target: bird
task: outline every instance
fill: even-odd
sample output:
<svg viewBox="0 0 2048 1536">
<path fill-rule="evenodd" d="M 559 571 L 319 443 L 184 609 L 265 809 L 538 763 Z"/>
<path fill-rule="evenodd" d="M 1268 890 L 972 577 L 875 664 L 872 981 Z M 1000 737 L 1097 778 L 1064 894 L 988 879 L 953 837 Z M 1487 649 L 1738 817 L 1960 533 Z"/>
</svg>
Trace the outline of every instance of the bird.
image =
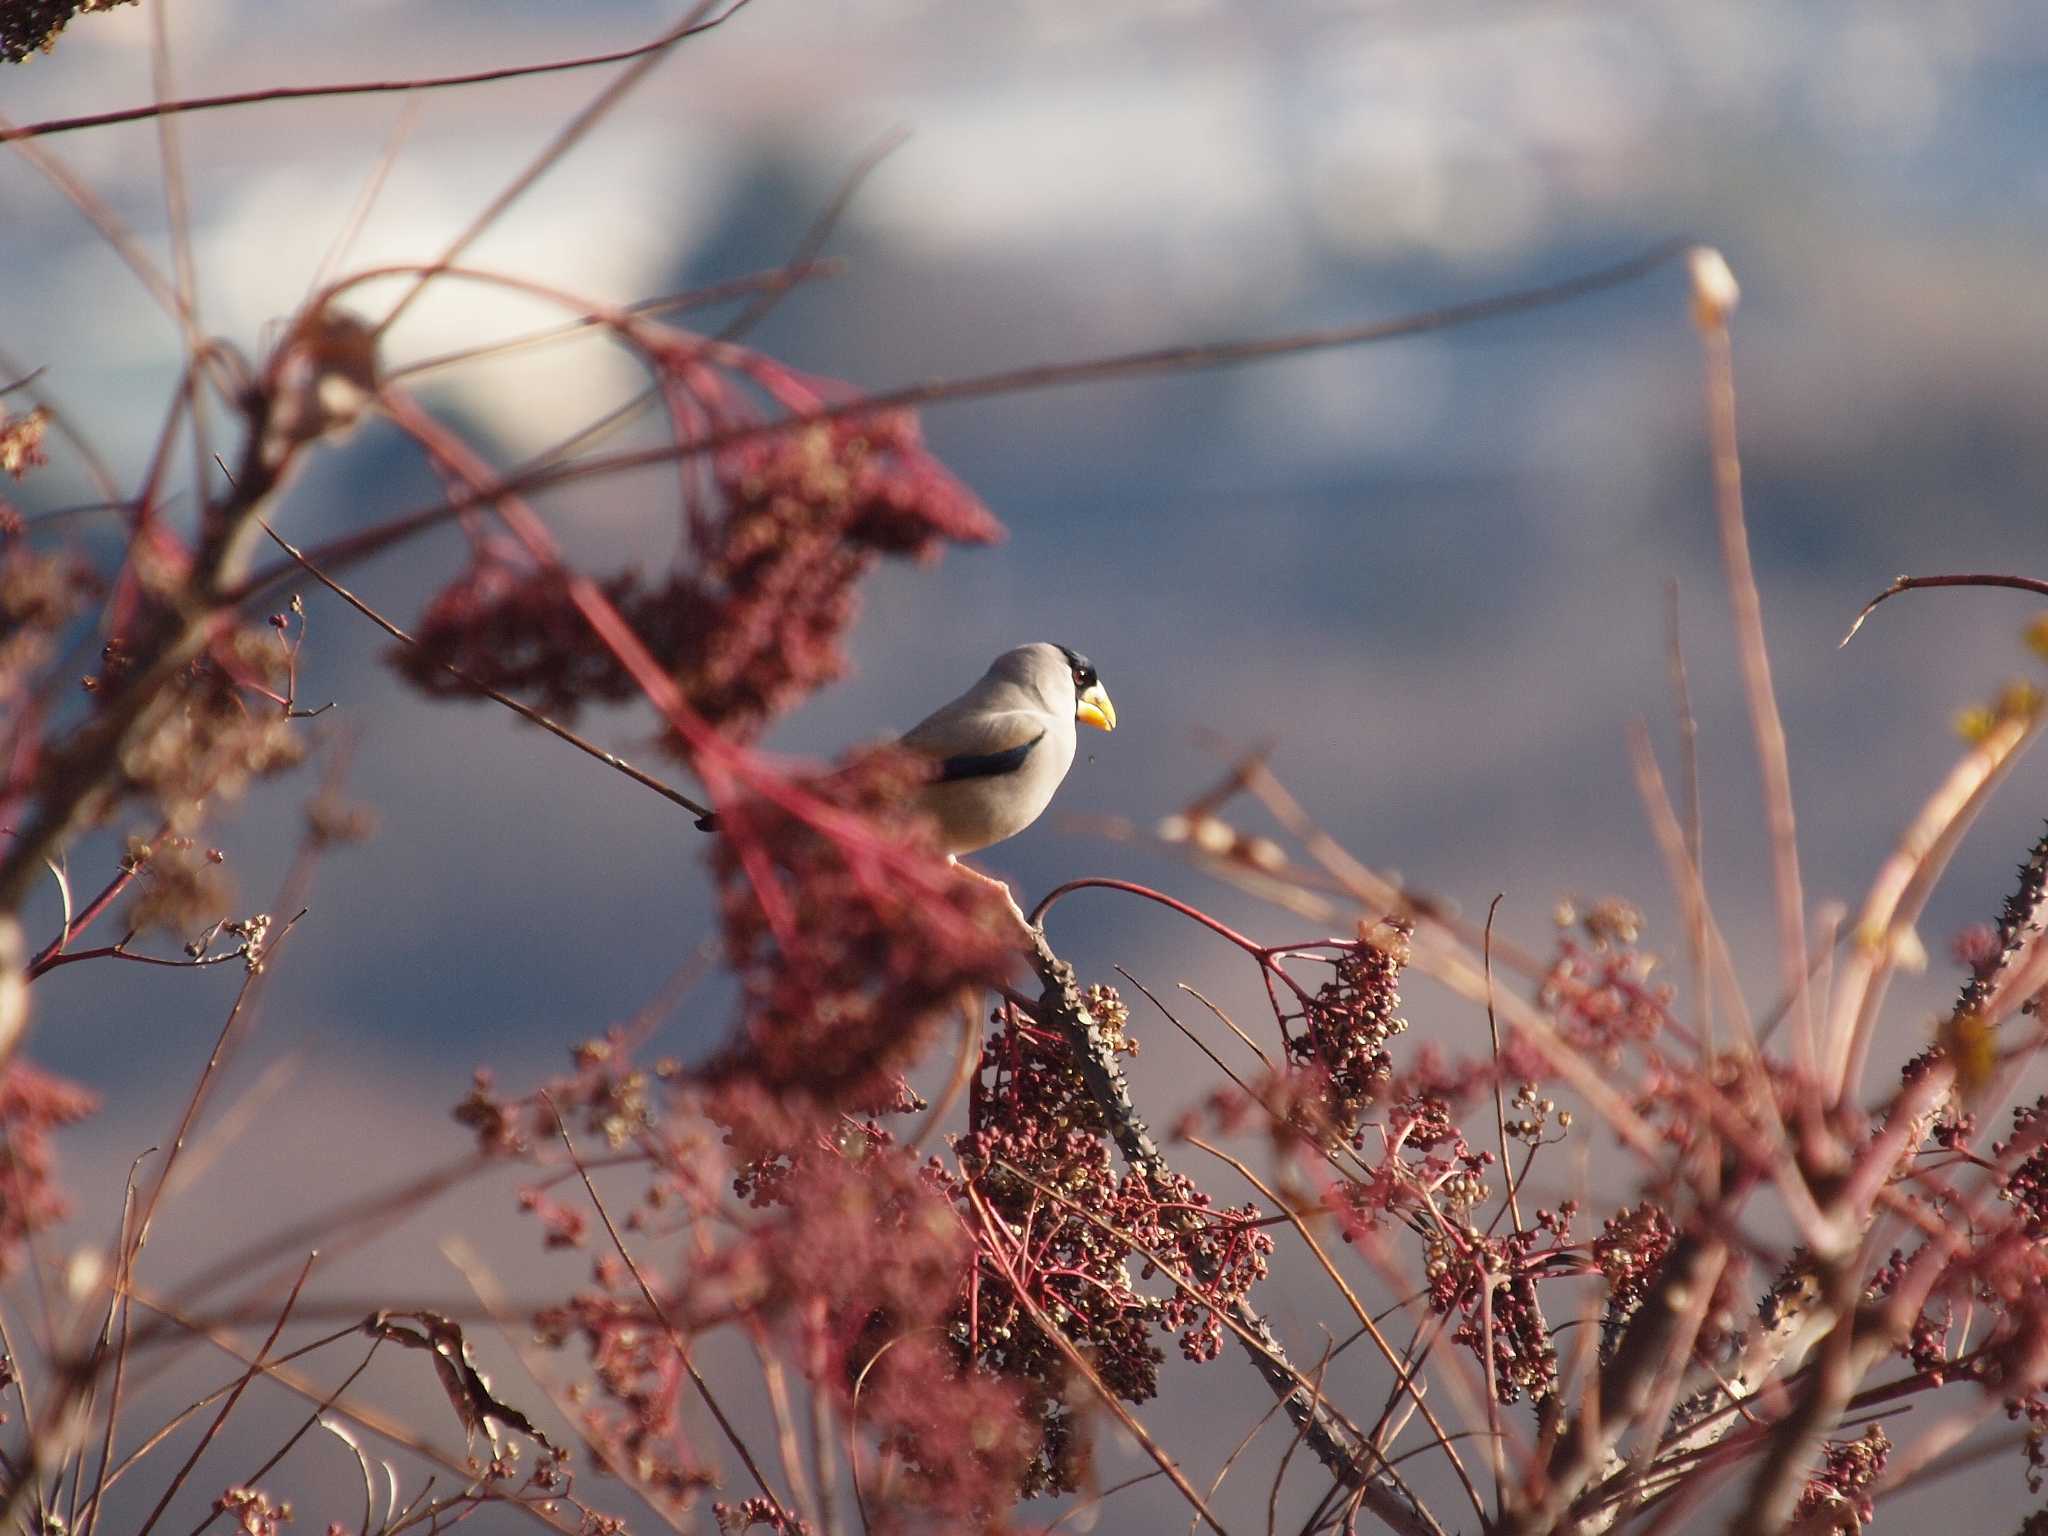
<svg viewBox="0 0 2048 1536">
<path fill-rule="evenodd" d="M 904 733 L 900 745 L 935 762 L 933 778 L 919 791 L 919 804 L 936 820 L 941 850 L 951 858 L 978 851 L 1017 835 L 1040 817 L 1068 773 L 1077 750 L 1077 723 L 1109 732 L 1116 728 L 1116 711 L 1092 661 L 1069 647 L 1040 641 L 1001 653 L 973 686 Z"/>
<path fill-rule="evenodd" d="M 934 763 L 932 775 L 917 791 L 918 804 L 935 820 L 940 848 L 949 863 L 1017 835 L 1039 819 L 1068 773 L 1077 750 L 1077 725 L 1086 724 L 1109 733 L 1117 727 L 1116 711 L 1093 663 L 1082 653 L 1063 645 L 1040 641 L 1002 652 L 974 685 L 924 718 L 900 738 L 900 745 Z M 715 813 L 697 821 L 702 830 L 718 830 Z M 996 886 L 1003 882 L 965 870 Z"/>
</svg>

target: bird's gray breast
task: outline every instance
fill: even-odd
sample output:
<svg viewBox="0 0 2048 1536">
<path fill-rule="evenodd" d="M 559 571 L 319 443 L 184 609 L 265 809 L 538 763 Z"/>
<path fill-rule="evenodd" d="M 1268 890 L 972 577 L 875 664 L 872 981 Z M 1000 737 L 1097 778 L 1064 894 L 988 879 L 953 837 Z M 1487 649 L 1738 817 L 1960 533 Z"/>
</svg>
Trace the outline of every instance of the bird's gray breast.
<svg viewBox="0 0 2048 1536">
<path fill-rule="evenodd" d="M 966 754 L 942 761 L 938 778 L 923 791 L 923 803 L 939 822 L 942 844 L 950 854 L 975 852 L 1023 831 L 1042 814 L 1071 767 L 1077 746 L 1073 721 L 1047 715 L 1043 731 L 1026 742 L 998 753 Z"/>
</svg>

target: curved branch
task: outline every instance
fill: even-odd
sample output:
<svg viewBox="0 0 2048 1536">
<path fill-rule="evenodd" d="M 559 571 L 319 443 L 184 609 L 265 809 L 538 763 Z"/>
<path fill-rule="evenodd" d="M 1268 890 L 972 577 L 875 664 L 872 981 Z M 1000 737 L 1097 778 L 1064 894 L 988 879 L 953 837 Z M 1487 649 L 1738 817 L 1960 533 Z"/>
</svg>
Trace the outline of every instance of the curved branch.
<svg viewBox="0 0 2048 1536">
<path fill-rule="evenodd" d="M 1227 925 L 1192 906 L 1155 889 L 1133 882 L 1104 877 L 1085 877 L 1064 883 L 1045 896 L 1029 913 L 1029 922 L 1035 928 L 1041 927 L 1045 913 L 1064 896 L 1083 889 L 1107 889 L 1141 897 L 1164 906 L 1209 929 L 1253 956 L 1262 958 L 1268 953 L 1265 948 Z"/>
<path fill-rule="evenodd" d="M 1888 599 L 1912 590 L 1962 586 L 2010 588 L 2048 597 L 2048 580 L 1998 573 L 1976 573 L 1972 574 L 1947 574 L 1916 577 L 1901 575 L 1869 601 L 1859 613 L 1837 647 L 1844 647 L 1853 639 L 1873 610 Z"/>
</svg>

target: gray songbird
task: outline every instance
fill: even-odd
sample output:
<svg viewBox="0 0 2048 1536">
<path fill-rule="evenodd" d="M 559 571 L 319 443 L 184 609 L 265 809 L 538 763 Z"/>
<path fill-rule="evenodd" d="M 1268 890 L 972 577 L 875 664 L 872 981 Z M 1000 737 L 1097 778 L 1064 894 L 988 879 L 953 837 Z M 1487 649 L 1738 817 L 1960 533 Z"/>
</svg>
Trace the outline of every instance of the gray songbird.
<svg viewBox="0 0 2048 1536">
<path fill-rule="evenodd" d="M 902 738 L 902 745 L 938 762 L 933 780 L 920 791 L 920 803 L 937 819 L 942 849 L 951 856 L 973 852 L 1018 834 L 1040 817 L 1069 771 L 1077 749 L 1077 721 L 1111 732 L 1116 726 L 1116 713 L 1091 661 L 1067 647 L 1041 642 L 1003 652 L 971 688 L 927 717 Z"/>
<path fill-rule="evenodd" d="M 924 719 L 902 738 L 902 745 L 935 761 L 934 777 L 918 791 L 920 802 L 938 822 L 941 847 L 950 860 L 1014 836 L 1040 817 L 1069 770 L 1077 749 L 1076 722 L 1083 722 L 1107 732 L 1116 729 L 1116 712 L 1090 660 L 1067 647 L 1041 642 L 1003 652 L 971 688 Z M 695 823 L 701 831 L 718 831 L 719 816 L 708 812 Z"/>
</svg>

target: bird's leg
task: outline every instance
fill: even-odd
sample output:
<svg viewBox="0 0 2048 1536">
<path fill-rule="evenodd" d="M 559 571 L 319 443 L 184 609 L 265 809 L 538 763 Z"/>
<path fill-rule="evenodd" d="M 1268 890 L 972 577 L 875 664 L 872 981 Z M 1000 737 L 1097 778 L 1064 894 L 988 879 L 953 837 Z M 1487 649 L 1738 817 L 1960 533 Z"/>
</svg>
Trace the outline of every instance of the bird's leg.
<svg viewBox="0 0 2048 1536">
<path fill-rule="evenodd" d="M 991 886 L 1001 893 L 1005 902 L 1027 935 L 1035 935 L 1035 930 L 1006 882 L 960 862 L 956 856 L 948 854 L 947 862 L 962 873 Z"/>
</svg>

